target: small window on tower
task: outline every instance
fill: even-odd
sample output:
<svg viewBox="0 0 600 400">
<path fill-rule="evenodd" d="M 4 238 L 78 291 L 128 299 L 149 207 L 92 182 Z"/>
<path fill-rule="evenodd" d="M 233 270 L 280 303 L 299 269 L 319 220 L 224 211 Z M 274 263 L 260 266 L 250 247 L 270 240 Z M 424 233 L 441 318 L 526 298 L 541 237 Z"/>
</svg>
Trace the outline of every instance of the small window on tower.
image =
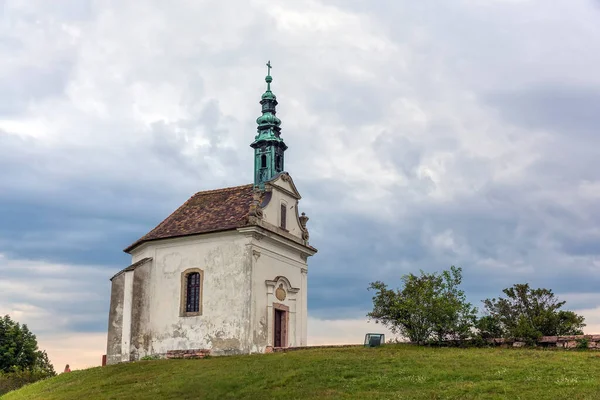
<svg viewBox="0 0 600 400">
<path fill-rule="evenodd" d="M 261 168 L 266 168 L 267 164 L 266 156 L 264 153 L 261 157 Z"/>
<path fill-rule="evenodd" d="M 276 168 L 279 172 L 280 171 L 282 170 L 281 161 L 281 157 L 282 156 L 278 155 L 276 157 Z"/>
<path fill-rule="evenodd" d="M 281 211 L 280 215 L 281 215 L 280 227 L 284 229 L 286 229 L 286 214 L 287 208 L 285 204 L 281 204 Z"/>
</svg>

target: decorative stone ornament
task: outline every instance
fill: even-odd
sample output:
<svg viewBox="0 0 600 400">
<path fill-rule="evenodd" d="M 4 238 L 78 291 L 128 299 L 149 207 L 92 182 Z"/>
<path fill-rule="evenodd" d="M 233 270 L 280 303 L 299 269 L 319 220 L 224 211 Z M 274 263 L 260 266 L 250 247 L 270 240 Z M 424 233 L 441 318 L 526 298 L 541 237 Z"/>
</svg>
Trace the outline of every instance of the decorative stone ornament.
<svg viewBox="0 0 600 400">
<path fill-rule="evenodd" d="M 308 241 L 309 239 L 309 234 L 308 230 L 306 226 L 307 222 L 309 219 L 303 211 L 301 215 L 299 218 L 299 219 L 301 226 L 302 232 L 302 236 L 303 240 Z"/>
<path fill-rule="evenodd" d="M 276 298 L 280 301 L 284 301 L 286 298 L 286 292 L 284 288 L 283 289 L 283 284 L 280 284 L 278 288 L 276 289 L 275 294 Z"/>
<path fill-rule="evenodd" d="M 250 208 L 249 215 L 260 219 L 263 218 L 263 211 L 261 207 L 260 208 L 260 203 L 262 198 L 262 194 L 260 190 L 254 190 L 253 195 L 253 199 L 251 203 Z"/>
<path fill-rule="evenodd" d="M 299 216 L 300 223 L 303 229 L 306 229 L 306 226 L 307 222 L 309 219 L 303 211 L 300 217 Z"/>
</svg>

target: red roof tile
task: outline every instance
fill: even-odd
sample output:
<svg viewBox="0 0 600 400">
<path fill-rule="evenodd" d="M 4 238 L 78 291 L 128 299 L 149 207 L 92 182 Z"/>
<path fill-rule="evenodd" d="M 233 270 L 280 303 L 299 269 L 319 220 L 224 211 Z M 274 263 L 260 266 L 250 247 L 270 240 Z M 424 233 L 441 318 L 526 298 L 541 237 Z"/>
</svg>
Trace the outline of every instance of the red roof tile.
<svg viewBox="0 0 600 400">
<path fill-rule="evenodd" d="M 129 252 L 141 244 L 148 241 L 182 236 L 220 231 L 234 229 L 248 225 L 248 219 L 251 203 L 253 199 L 253 184 L 200 192 L 194 195 L 174 212 L 151 231 L 128 247 L 123 251 Z"/>
</svg>

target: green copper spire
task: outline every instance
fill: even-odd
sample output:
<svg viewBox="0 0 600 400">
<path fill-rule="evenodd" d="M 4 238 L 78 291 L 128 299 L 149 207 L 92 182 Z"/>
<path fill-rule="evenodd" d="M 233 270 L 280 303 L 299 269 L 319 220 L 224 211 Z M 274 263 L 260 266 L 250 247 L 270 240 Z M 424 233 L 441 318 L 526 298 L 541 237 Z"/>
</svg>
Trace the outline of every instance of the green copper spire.
<svg viewBox="0 0 600 400">
<path fill-rule="evenodd" d="M 271 91 L 270 85 L 273 80 L 270 73 L 272 67 L 270 61 L 266 64 L 268 68 L 268 74 L 265 79 L 267 86 L 266 92 L 262 95 L 260 103 L 262 106 L 262 115 L 256 119 L 258 126 L 254 142 L 250 146 L 255 149 L 254 174 L 254 186 L 264 190 L 264 183 L 270 180 L 284 170 L 284 151 L 288 148 L 280 136 L 281 127 L 280 129 L 281 121 L 276 115 L 276 107 L 278 103 L 275 95 Z"/>
</svg>

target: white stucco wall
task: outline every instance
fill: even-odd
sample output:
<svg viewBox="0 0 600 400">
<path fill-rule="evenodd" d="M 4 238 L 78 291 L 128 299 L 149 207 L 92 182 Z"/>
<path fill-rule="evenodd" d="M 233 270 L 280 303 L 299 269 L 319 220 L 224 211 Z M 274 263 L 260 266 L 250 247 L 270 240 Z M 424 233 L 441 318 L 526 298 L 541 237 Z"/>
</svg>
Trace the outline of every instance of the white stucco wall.
<svg viewBox="0 0 600 400">
<path fill-rule="evenodd" d="M 254 265 L 253 280 L 253 286 L 256 293 L 253 303 L 253 309 L 252 328 L 253 332 L 260 332 L 262 337 L 266 337 L 266 342 L 260 341 L 252 350 L 260 352 L 264 351 L 266 346 L 273 346 L 273 302 L 289 307 L 288 346 L 301 346 L 306 345 L 307 298 L 304 294 L 306 285 L 306 262 L 302 260 L 299 251 L 269 237 L 263 237 L 261 240 L 254 239 L 252 244 Z M 283 301 L 276 299 L 273 290 L 277 288 L 281 282 L 286 292 L 286 297 Z M 289 287 L 284 279 L 269 288 L 267 281 L 273 281 L 278 277 L 284 277 L 289 283 Z M 290 289 L 300 289 L 296 294 Z"/>
<path fill-rule="evenodd" d="M 146 335 L 146 348 L 139 350 L 139 357 L 149 354 L 162 354 L 169 350 L 194 349 L 213 349 L 218 353 L 246 353 L 250 345 L 249 323 L 251 290 L 251 258 L 247 244 L 249 239 L 235 231 L 229 232 L 166 240 L 145 245 L 142 250 L 133 254 L 133 263 L 144 257 L 153 257 L 151 272 L 147 278 L 145 294 L 149 316 L 137 330 L 142 335 Z M 202 292 L 202 315 L 191 317 L 180 317 L 181 283 L 181 274 L 189 268 L 200 268 L 204 274 Z"/>
<path fill-rule="evenodd" d="M 121 344 L 122 354 L 121 361 L 129 361 L 129 356 L 130 348 L 132 313 L 132 303 L 133 279 L 134 271 L 128 271 L 124 273 L 124 286 L 122 324 L 122 331 Z"/>
<path fill-rule="evenodd" d="M 281 176 L 267 185 L 272 188 L 271 195 L 271 199 L 267 206 L 263 208 L 263 220 L 279 228 L 281 219 L 281 204 L 285 204 L 287 209 L 286 216 L 286 231 L 296 237 L 302 240 L 302 231 L 298 217 L 300 214 L 298 211 L 298 199 L 299 195 L 290 182 L 285 182 Z"/>
</svg>

